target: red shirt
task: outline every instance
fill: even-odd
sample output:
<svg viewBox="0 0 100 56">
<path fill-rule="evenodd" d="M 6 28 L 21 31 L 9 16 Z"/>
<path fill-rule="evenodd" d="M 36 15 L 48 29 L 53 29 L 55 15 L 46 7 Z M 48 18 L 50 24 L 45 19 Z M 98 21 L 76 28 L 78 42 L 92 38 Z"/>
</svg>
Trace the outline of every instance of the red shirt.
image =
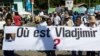
<svg viewBox="0 0 100 56">
<path fill-rule="evenodd" d="M 21 26 L 21 17 L 20 16 L 16 16 L 16 14 L 13 18 L 14 20 L 15 26 Z"/>
</svg>

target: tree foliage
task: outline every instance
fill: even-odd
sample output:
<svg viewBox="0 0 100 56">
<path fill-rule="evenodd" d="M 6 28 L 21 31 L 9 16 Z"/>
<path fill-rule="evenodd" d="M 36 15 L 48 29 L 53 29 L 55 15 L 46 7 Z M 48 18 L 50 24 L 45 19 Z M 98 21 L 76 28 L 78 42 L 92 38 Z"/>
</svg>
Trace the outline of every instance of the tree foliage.
<svg viewBox="0 0 100 56">
<path fill-rule="evenodd" d="M 35 2 L 35 7 L 42 8 L 48 8 L 48 1 L 51 1 L 49 2 L 51 7 L 55 7 L 57 5 L 65 4 L 65 0 L 34 0 Z M 83 3 L 84 3 L 88 5 L 89 5 L 89 0 L 74 0 L 74 4 Z M 90 0 L 90 5 L 95 6 L 95 5 L 100 4 L 100 0 Z M 24 2 L 27 0 L 22 0 Z"/>
<path fill-rule="evenodd" d="M 90 1 L 90 6 L 94 6 L 100 4 L 100 0 L 75 0 L 74 1 L 75 4 L 82 3 L 84 3 L 88 5 L 89 5 L 89 1 Z"/>
</svg>

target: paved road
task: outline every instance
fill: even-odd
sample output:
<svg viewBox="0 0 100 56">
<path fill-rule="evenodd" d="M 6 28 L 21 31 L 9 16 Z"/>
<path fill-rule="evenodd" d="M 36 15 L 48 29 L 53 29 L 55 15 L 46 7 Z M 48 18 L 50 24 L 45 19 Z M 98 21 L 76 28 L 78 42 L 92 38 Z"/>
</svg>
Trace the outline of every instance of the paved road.
<svg viewBox="0 0 100 56">
<path fill-rule="evenodd" d="M 45 52 L 32 51 L 15 51 L 16 56 L 46 56 Z M 68 56 L 72 53 L 71 52 L 61 51 L 56 51 L 57 56 Z M 2 47 L 1 43 L 0 46 L 0 56 L 3 56 Z"/>
<path fill-rule="evenodd" d="M 47 55 L 43 52 L 30 51 L 15 51 L 16 56 L 45 56 Z M 56 52 L 57 56 L 71 56 L 69 55 L 64 51 L 60 52 L 59 52 L 58 51 Z M 1 49 L 0 52 L 0 56 L 3 56 L 2 53 Z"/>
</svg>

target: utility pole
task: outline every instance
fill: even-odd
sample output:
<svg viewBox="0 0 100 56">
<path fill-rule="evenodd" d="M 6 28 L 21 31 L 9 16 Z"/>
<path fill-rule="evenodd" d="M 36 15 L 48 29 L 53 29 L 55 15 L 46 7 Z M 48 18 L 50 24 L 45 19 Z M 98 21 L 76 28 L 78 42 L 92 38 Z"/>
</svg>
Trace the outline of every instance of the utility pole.
<svg viewBox="0 0 100 56">
<path fill-rule="evenodd" d="M 90 0 L 89 1 L 89 7 L 90 9 L 90 4 L 91 4 Z"/>
<path fill-rule="evenodd" d="M 34 0 L 31 0 L 32 6 L 32 20 L 34 17 L 34 6 L 33 8 L 34 4 Z"/>
<path fill-rule="evenodd" d="M 48 0 L 48 8 L 50 8 L 50 0 Z"/>
</svg>

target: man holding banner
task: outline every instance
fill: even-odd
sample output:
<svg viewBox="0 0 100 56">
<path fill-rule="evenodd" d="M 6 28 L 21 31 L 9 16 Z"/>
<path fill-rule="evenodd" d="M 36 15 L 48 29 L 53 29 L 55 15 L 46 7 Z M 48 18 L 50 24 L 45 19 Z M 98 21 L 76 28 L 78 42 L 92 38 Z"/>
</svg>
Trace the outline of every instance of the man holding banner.
<svg viewBox="0 0 100 56">
<path fill-rule="evenodd" d="M 53 50 L 47 50 L 49 51 L 45 51 L 46 55 L 49 56 L 56 56 L 55 51 Z M 48 26 L 52 26 L 51 19 L 49 17 L 47 20 L 47 24 Z"/>
<path fill-rule="evenodd" d="M 75 21 L 75 27 L 83 27 L 82 23 L 81 18 L 82 17 L 78 16 Z M 76 51 L 72 51 L 72 56 L 77 56 Z M 82 56 L 82 51 L 78 51 L 78 56 Z M 85 26 L 84 25 L 84 27 L 85 27 Z"/>
<path fill-rule="evenodd" d="M 96 20 L 95 16 L 90 16 L 89 19 L 89 26 L 87 27 L 93 27 L 91 28 L 97 27 Z M 95 51 L 87 51 L 87 56 L 95 56 Z"/>
</svg>

